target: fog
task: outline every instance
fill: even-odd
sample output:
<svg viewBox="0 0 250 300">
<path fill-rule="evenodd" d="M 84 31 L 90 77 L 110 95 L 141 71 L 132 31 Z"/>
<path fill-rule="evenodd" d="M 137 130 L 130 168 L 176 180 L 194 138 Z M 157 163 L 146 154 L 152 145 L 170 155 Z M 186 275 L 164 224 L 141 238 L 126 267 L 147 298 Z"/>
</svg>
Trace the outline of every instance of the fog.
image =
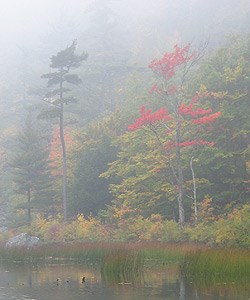
<svg viewBox="0 0 250 300">
<path fill-rule="evenodd" d="M 119 0 L 114 1 L 107 0 L 85 1 L 75 0 L 71 1 L 67 0 L 11 0 L 1 2 L 0 37 L 2 42 L 1 53 L 2 63 L 15 58 L 20 48 L 25 48 L 37 52 L 43 48 L 52 53 L 68 44 L 75 38 L 81 39 L 84 35 L 92 35 L 93 39 L 98 37 L 98 32 L 94 32 L 96 25 L 103 21 L 110 25 L 111 33 L 115 26 L 117 36 L 126 40 L 129 46 L 144 48 L 148 43 L 155 49 L 160 50 L 167 47 L 167 43 L 172 40 L 184 41 L 189 40 L 198 40 L 210 37 L 211 43 L 216 44 L 228 33 L 243 31 L 247 31 L 250 25 L 249 16 L 250 5 L 249 1 L 223 0 L 219 1 L 193 0 L 158 0 L 154 1 L 146 0 Z M 84 48 L 89 51 L 90 45 L 85 42 Z M 106 20 L 102 19 L 104 15 L 106 15 Z"/>
<path fill-rule="evenodd" d="M 8 122 L 13 118 L 12 111 L 20 115 L 20 110 L 24 104 L 24 95 L 32 88 L 46 85 L 40 79 L 40 75 L 49 71 L 49 60 L 52 55 L 63 49 L 77 38 L 79 51 L 86 50 L 90 56 L 86 65 L 92 65 L 99 61 L 99 65 L 112 60 L 118 64 L 126 64 L 146 68 L 150 60 L 168 50 L 176 43 L 183 44 L 187 42 L 199 43 L 205 40 L 209 40 L 209 48 L 212 49 L 223 43 L 228 35 L 248 32 L 250 25 L 250 2 L 246 0 L 223 0 L 219 1 L 195 0 L 124 0 L 51 0 L 10 0 L 1 2 L 0 35 L 1 42 L 0 53 L 0 108 L 2 119 Z M 15 120 L 19 119 L 16 115 Z"/>
</svg>

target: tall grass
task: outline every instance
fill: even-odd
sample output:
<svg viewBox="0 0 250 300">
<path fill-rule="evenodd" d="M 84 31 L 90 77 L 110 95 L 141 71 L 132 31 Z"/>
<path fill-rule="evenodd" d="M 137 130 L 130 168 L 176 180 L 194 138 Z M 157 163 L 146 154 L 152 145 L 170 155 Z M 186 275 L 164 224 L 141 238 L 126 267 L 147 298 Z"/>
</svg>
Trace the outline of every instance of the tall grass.
<svg viewBox="0 0 250 300">
<path fill-rule="evenodd" d="M 101 270 L 102 278 L 107 282 L 126 282 L 124 283 L 134 282 L 139 279 L 142 275 L 144 264 L 144 259 L 143 252 L 136 249 L 131 249 L 124 247 L 126 248 L 115 248 L 110 250 L 104 257 L 101 264 Z"/>
<path fill-rule="evenodd" d="M 134 255 L 134 253 L 138 253 L 143 259 L 143 261 L 151 260 L 160 261 L 166 263 L 176 263 L 183 259 L 184 256 L 187 251 L 191 251 L 194 247 L 189 245 L 172 245 L 160 243 L 115 243 L 93 242 L 79 243 L 73 242 L 75 243 L 60 243 L 44 244 L 30 248 L 24 247 L 14 247 L 12 248 L 0 247 L 0 259 L 8 259 L 20 261 L 30 260 L 67 259 L 85 262 L 89 261 L 93 262 L 97 261 L 102 262 L 106 259 L 110 259 L 111 256 L 116 257 L 116 254 L 121 254 L 121 256 L 127 259 L 127 255 Z"/>
<path fill-rule="evenodd" d="M 47 262 L 53 262 L 67 260 L 90 265 L 100 268 L 103 278 L 108 281 L 125 282 L 133 281 L 140 277 L 144 268 L 164 267 L 170 265 L 179 265 L 181 270 L 186 276 L 194 278 L 197 280 L 202 279 L 215 282 L 225 277 L 232 281 L 242 278 L 246 278 L 250 276 L 250 262 L 249 251 L 245 249 L 212 249 L 207 247 L 187 244 L 142 243 L 89 243 L 63 243 L 45 244 L 30 248 L 21 247 L 17 248 L 12 248 L 0 247 L 0 259 L 11 261 L 20 261 L 36 263 Z"/>
<path fill-rule="evenodd" d="M 242 280 L 242 278 L 250 278 L 250 252 L 246 249 L 205 249 L 197 251 L 189 252 L 185 257 L 181 267 L 183 273 L 188 276 L 199 280 L 199 279 L 217 282 L 222 279 L 231 281 Z"/>
<path fill-rule="evenodd" d="M 73 262 L 85 264 L 100 268 L 103 279 L 109 282 L 134 282 L 140 279 L 144 268 L 163 266 L 170 264 L 176 264 L 183 260 L 186 250 L 190 250 L 190 246 L 176 245 L 168 245 L 160 243 L 89 243 L 57 243 L 40 245 L 30 248 L 23 247 L 11 248 L 0 247 L 0 259 L 15 262 L 30 262 L 35 263 L 58 262 L 69 260 Z"/>
<path fill-rule="evenodd" d="M 13 261 L 31 261 L 35 262 L 42 261 L 46 262 L 48 261 L 69 260 L 86 263 L 88 262 L 92 263 L 96 263 L 101 262 L 106 253 L 110 252 L 110 247 L 108 244 L 98 243 L 53 243 L 49 244 L 44 244 L 36 246 L 30 248 L 24 247 L 14 247 L 8 248 L 4 247 L 0 247 L 0 259 L 5 259 Z"/>
</svg>

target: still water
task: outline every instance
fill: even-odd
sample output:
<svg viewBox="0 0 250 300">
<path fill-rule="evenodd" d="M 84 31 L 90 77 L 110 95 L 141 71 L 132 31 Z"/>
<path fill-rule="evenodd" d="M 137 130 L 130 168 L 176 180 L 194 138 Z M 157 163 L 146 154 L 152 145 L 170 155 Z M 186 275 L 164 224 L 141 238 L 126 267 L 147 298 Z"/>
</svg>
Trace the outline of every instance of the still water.
<svg viewBox="0 0 250 300">
<path fill-rule="evenodd" d="M 141 276 L 130 281 L 126 281 L 104 278 L 98 269 L 86 267 L 81 265 L 67 264 L 28 265 L 22 264 L 2 264 L 0 267 L 0 299 L 33 300 L 74 300 L 83 299 L 87 300 L 91 299 L 114 300 L 142 300 L 147 299 L 154 300 L 158 299 L 179 300 L 218 300 L 222 299 L 227 300 L 246 300 L 250 299 L 250 290 L 246 283 L 242 284 L 231 282 L 220 282 L 209 284 L 204 282 L 198 284 L 180 276 L 176 267 L 153 268 L 144 272 Z"/>
</svg>

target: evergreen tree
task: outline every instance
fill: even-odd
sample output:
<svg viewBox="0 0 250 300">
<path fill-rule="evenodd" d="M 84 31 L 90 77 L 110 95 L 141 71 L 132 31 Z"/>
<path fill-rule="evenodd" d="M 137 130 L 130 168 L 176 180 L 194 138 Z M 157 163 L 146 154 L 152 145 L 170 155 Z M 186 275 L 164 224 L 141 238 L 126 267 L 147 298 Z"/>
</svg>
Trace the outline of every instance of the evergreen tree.
<svg viewBox="0 0 250 300">
<path fill-rule="evenodd" d="M 111 193 L 109 191 L 110 180 L 100 176 L 107 168 L 109 164 L 117 158 L 117 147 L 113 143 L 114 139 L 124 130 L 123 120 L 120 113 L 118 112 L 106 116 L 100 120 L 95 120 L 87 126 L 75 132 L 75 142 L 76 142 L 70 152 L 72 172 L 70 190 L 69 212 L 73 215 L 82 213 L 86 216 L 90 214 L 97 215 L 99 211 L 111 203 L 112 197 Z"/>
<path fill-rule="evenodd" d="M 31 223 L 31 214 L 32 208 L 36 208 L 47 207 L 52 204 L 54 196 L 52 178 L 50 172 L 48 157 L 48 152 L 43 144 L 41 137 L 33 126 L 30 112 L 26 120 L 25 126 L 18 136 L 17 141 L 17 149 L 14 155 L 11 165 L 13 168 L 13 180 L 16 185 L 16 193 L 26 196 L 27 201 L 18 207 L 27 210 L 28 216 L 28 223 Z"/>
<path fill-rule="evenodd" d="M 65 104 L 71 103 L 75 103 L 76 99 L 73 97 L 64 97 L 65 93 L 71 91 L 70 89 L 65 87 L 65 83 L 77 85 L 81 83 L 81 80 L 77 74 L 70 74 L 70 70 L 80 67 L 82 61 L 87 59 L 87 53 L 83 52 L 80 56 L 75 54 L 76 46 L 76 41 L 73 41 L 72 45 L 63 50 L 57 53 L 57 55 L 51 57 L 51 61 L 50 68 L 57 70 L 55 72 L 51 72 L 47 74 L 42 75 L 42 78 L 48 79 L 48 87 L 56 86 L 56 88 L 47 93 L 44 99 L 44 101 L 49 103 L 50 105 L 48 109 L 43 111 L 40 115 L 40 117 L 59 117 L 60 133 L 60 139 L 62 148 L 63 166 L 63 206 L 64 220 L 67 220 L 67 163 L 66 146 L 64 136 L 64 112 Z"/>
<path fill-rule="evenodd" d="M 111 144 L 110 138 L 104 136 L 103 140 L 101 141 L 95 146 L 90 147 L 78 153 L 76 158 L 77 164 L 74 171 L 74 179 L 72 185 L 72 202 L 69 208 L 72 214 L 82 213 L 86 216 L 91 214 L 96 216 L 100 209 L 105 209 L 111 202 L 112 196 L 109 192 L 109 187 L 110 181 L 105 178 L 100 178 L 100 174 L 106 170 L 108 164 L 115 158 L 116 150 Z"/>
</svg>

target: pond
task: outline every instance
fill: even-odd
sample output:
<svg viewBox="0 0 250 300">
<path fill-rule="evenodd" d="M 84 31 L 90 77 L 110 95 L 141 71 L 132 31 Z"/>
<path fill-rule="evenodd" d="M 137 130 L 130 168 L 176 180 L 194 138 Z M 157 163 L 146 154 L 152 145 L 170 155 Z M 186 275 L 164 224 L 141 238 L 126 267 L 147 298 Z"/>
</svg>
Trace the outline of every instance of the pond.
<svg viewBox="0 0 250 300">
<path fill-rule="evenodd" d="M 0 265 L 0 299 L 45 300 L 76 300 L 80 299 L 125 300 L 163 299 L 176 300 L 217 300 L 222 299 L 231 300 L 250 299 L 250 290 L 246 283 L 224 282 L 209 283 L 203 282 L 196 283 L 179 275 L 178 268 L 174 266 L 167 266 L 147 269 L 138 277 L 130 281 L 119 282 L 119 280 L 104 278 L 98 268 L 94 268 L 73 264 L 43 264 L 39 265 L 19 264 L 7 264 L 5 263 Z"/>
</svg>

